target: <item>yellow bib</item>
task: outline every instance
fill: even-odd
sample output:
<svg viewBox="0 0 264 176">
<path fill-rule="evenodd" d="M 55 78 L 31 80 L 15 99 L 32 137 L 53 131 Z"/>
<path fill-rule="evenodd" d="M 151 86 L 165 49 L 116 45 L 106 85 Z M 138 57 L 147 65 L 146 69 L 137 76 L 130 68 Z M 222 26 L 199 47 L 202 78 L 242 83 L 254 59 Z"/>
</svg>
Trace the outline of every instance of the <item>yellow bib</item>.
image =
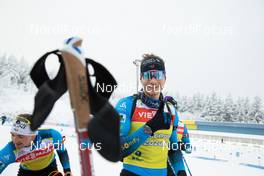
<svg viewBox="0 0 264 176">
<path fill-rule="evenodd" d="M 40 145 L 48 146 L 48 147 L 41 149 L 41 148 L 33 150 L 31 150 L 31 147 L 21 148 L 23 149 L 15 150 L 14 152 L 16 156 L 16 161 L 19 162 L 20 162 L 21 166 L 30 170 L 40 170 L 45 168 L 51 163 L 55 156 L 54 152 L 54 148 L 52 144 L 52 138 L 47 138 L 42 141 Z"/>
<path fill-rule="evenodd" d="M 124 158 L 123 163 L 136 166 L 154 169 L 152 168 L 158 169 L 162 169 L 167 167 L 168 149 L 170 138 L 172 132 L 173 126 L 171 125 L 170 129 L 166 130 L 160 130 L 154 133 L 154 135 L 146 140 L 144 144 L 143 144 L 134 152 L 128 156 Z M 142 126 L 155 115 L 157 109 L 153 109 L 149 108 L 141 102 L 138 102 L 131 120 L 131 125 L 130 134 L 131 134 Z"/>
</svg>

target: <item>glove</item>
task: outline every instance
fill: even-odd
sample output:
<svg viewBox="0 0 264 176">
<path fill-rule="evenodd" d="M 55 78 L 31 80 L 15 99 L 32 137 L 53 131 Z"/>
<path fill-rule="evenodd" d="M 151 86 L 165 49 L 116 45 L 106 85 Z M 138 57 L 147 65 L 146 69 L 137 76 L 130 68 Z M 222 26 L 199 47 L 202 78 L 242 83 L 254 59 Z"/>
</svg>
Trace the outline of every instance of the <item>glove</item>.
<svg viewBox="0 0 264 176">
<path fill-rule="evenodd" d="M 189 154 L 190 153 L 192 152 L 192 145 L 190 143 L 186 143 L 185 146 L 185 152 Z"/>
<path fill-rule="evenodd" d="M 164 102 L 162 101 L 155 115 L 152 119 L 147 122 L 146 121 L 146 125 L 150 127 L 152 131 L 152 136 L 153 134 L 153 133 L 159 130 L 164 129 L 168 129 L 170 128 L 171 120 L 172 119 L 170 114 L 168 113 L 164 113 Z"/>
<path fill-rule="evenodd" d="M 187 153 L 191 153 L 192 151 L 192 145 L 189 143 L 178 142 L 178 146 L 179 150 L 185 151 Z"/>
<path fill-rule="evenodd" d="M 172 97 L 171 96 L 168 96 L 164 97 L 164 99 L 165 103 L 166 101 L 171 103 L 177 110 L 178 108 L 177 101 Z"/>
<path fill-rule="evenodd" d="M 72 174 L 69 170 L 68 172 L 66 172 L 65 171 L 64 176 L 72 176 Z"/>
</svg>

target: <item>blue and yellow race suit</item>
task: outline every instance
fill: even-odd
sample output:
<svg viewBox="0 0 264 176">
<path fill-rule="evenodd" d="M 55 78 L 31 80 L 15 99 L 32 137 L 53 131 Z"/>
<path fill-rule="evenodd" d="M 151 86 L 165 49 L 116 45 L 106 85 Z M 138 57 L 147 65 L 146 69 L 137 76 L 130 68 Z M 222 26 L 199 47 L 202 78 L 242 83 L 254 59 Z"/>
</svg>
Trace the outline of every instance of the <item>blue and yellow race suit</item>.
<svg viewBox="0 0 264 176">
<path fill-rule="evenodd" d="M 176 132 L 173 128 L 178 122 L 178 116 L 175 108 L 171 103 L 167 102 L 173 121 L 172 121 L 170 129 L 166 130 L 159 130 L 155 132 L 153 136 L 144 132 L 144 127 L 145 123 L 149 120 L 156 114 L 157 108 L 150 107 L 143 103 L 141 99 L 136 100 L 135 108 L 132 108 L 134 99 L 133 95 L 120 100 L 116 105 L 116 109 L 120 116 L 120 133 L 122 144 L 123 168 L 128 171 L 141 176 L 167 176 L 167 165 L 168 153 L 169 147 L 171 143 L 177 143 L 177 136 Z M 149 101 L 160 101 L 156 100 L 149 98 Z"/>
<path fill-rule="evenodd" d="M 50 165 L 51 163 L 55 161 L 55 155 L 54 150 L 56 150 L 62 164 L 64 171 L 69 171 L 70 169 L 69 157 L 68 156 L 67 151 L 64 146 L 64 139 L 61 134 L 57 131 L 53 129 L 40 129 L 33 142 L 29 147 L 25 147 L 21 149 L 16 149 L 13 142 L 9 142 L 0 152 L 0 174 L 10 163 L 20 162 L 20 168 L 31 171 L 36 171 L 44 169 Z"/>
</svg>

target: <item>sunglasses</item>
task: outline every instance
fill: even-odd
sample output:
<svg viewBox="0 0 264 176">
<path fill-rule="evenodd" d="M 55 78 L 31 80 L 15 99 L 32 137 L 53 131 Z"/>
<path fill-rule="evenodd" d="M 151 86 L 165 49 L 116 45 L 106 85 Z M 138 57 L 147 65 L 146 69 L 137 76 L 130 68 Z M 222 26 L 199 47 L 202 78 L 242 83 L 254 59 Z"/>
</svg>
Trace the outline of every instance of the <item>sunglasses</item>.
<svg viewBox="0 0 264 176">
<path fill-rule="evenodd" d="M 141 77 L 145 80 L 151 80 L 153 78 L 157 80 L 161 80 L 165 79 L 165 72 L 163 71 L 155 70 L 151 70 L 149 71 L 148 71 L 141 73 Z"/>
<path fill-rule="evenodd" d="M 30 125 L 31 123 L 29 120 L 23 117 L 19 116 L 17 116 L 13 121 L 14 124 L 26 124 Z"/>
</svg>

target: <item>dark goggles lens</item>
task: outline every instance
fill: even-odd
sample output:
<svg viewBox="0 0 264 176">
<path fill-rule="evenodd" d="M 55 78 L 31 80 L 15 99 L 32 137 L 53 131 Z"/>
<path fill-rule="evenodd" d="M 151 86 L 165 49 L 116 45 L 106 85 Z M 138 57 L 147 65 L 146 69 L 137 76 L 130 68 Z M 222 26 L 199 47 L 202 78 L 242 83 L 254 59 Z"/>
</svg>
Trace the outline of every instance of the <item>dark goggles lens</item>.
<svg viewBox="0 0 264 176">
<path fill-rule="evenodd" d="M 19 116 L 17 116 L 13 121 L 14 124 L 21 124 L 22 123 L 31 125 L 29 124 L 31 124 L 29 120 L 23 117 Z"/>
<path fill-rule="evenodd" d="M 143 72 L 141 75 L 144 80 L 151 80 L 153 78 L 157 80 L 163 80 L 165 77 L 165 73 L 163 71 L 159 71 L 155 70 L 154 71 L 150 70 L 151 71 Z"/>
</svg>

